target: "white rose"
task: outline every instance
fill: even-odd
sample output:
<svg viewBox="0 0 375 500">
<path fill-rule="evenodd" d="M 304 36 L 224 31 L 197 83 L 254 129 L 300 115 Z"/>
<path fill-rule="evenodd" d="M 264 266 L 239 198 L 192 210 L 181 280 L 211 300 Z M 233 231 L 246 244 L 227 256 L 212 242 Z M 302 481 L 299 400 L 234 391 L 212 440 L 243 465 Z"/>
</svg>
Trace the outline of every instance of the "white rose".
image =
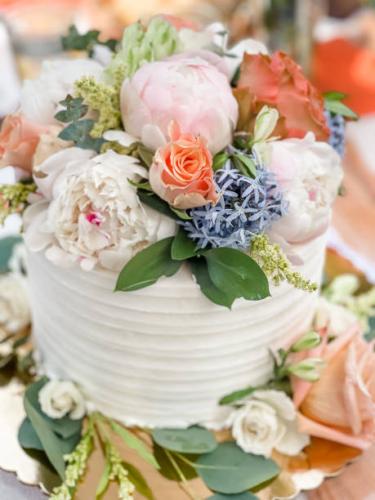
<svg viewBox="0 0 375 500">
<path fill-rule="evenodd" d="M 232 433 L 237 443 L 245 452 L 259 455 L 270 456 L 273 449 L 287 455 L 297 455 L 309 442 L 309 436 L 297 432 L 296 411 L 294 405 L 290 398 L 283 391 L 269 390 L 259 390 L 254 392 L 242 407 L 231 415 L 229 421 L 229 425 L 232 425 Z"/>
<path fill-rule="evenodd" d="M 289 139 L 267 143 L 270 158 L 267 167 L 275 173 L 285 193 L 285 198 L 288 203 L 288 210 L 285 216 L 274 223 L 272 227 L 272 232 L 290 242 L 302 242 L 324 233 L 329 226 L 331 215 L 331 207 L 337 195 L 343 176 L 340 156 L 327 143 L 315 141 L 314 135 L 310 133 L 303 139 Z"/>
<path fill-rule="evenodd" d="M 84 398 L 73 382 L 69 381 L 62 381 L 54 380 L 46 383 L 40 391 L 38 396 L 42 411 L 51 418 L 58 419 L 68 415 L 72 419 L 80 419 L 85 415 L 86 411 Z"/>
<path fill-rule="evenodd" d="M 348 309 L 340 305 L 331 302 L 320 296 L 315 316 L 315 328 L 318 330 L 326 328 L 328 329 L 328 335 L 333 336 L 338 336 L 344 334 L 352 327 L 358 323 L 358 318 Z"/>
<path fill-rule="evenodd" d="M 25 278 L 17 274 L 10 273 L 0 277 L 0 325 L 7 333 L 16 333 L 30 324 L 31 319 L 29 303 L 28 297 L 26 289 Z"/>
<path fill-rule="evenodd" d="M 67 95 L 73 92 L 74 82 L 84 76 L 92 76 L 100 80 L 104 69 L 99 63 L 91 59 L 76 59 L 74 60 L 64 60 L 44 61 L 41 73 L 37 79 L 33 80 L 26 80 L 21 91 L 21 111 L 24 116 L 32 122 L 44 125 L 52 125 L 57 123 L 54 117 L 59 104 Z"/>
<path fill-rule="evenodd" d="M 46 257 L 60 266 L 68 266 L 79 261 L 83 269 L 90 270 L 97 264 L 107 269 L 118 271 L 139 251 L 158 240 L 175 234 L 176 228 L 174 221 L 142 205 L 137 195 L 136 188 L 130 184 L 129 180 L 136 181 L 147 177 L 147 172 L 133 157 L 117 154 L 112 151 L 92 158 L 83 156 L 81 160 L 74 160 L 74 147 L 60 152 L 49 158 L 39 169 L 48 174 L 46 178 L 36 179 L 40 190 L 51 202 L 42 201 L 30 207 L 25 214 L 25 241 L 31 251 L 39 251 L 46 248 Z"/>
</svg>

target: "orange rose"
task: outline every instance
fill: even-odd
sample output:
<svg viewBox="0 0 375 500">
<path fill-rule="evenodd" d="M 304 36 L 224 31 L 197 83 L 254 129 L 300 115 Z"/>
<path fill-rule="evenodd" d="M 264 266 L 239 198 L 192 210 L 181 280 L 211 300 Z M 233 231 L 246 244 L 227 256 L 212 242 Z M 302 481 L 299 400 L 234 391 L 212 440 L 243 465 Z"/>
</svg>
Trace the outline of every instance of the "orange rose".
<svg viewBox="0 0 375 500">
<path fill-rule="evenodd" d="M 0 167 L 9 166 L 18 167 L 25 170 L 31 174 L 32 168 L 33 155 L 37 147 L 42 129 L 26 121 L 22 115 L 18 114 L 10 115 L 5 118 L 0 131 Z"/>
<path fill-rule="evenodd" d="M 315 87 L 305 78 L 300 67 L 289 56 L 282 52 L 277 52 L 271 56 L 262 54 L 245 54 L 241 67 L 239 82 L 234 94 L 238 101 L 240 110 L 240 117 L 237 129 L 252 131 L 257 112 L 266 104 L 277 108 L 280 114 L 280 119 L 275 133 L 283 138 L 290 137 L 303 138 L 309 130 L 314 133 L 317 140 L 326 141 L 329 136 L 329 129 L 324 114 L 324 102 L 322 97 Z"/>
<path fill-rule="evenodd" d="M 213 177 L 212 156 L 206 145 L 206 141 L 201 137 L 186 133 L 181 133 L 179 126 L 173 121 L 168 130 L 171 141 L 166 146 L 159 148 L 156 152 L 153 163 L 150 169 L 149 178 L 151 186 L 156 194 L 175 208 L 186 209 L 202 206 L 210 203 L 216 203 L 218 199 Z"/>
<path fill-rule="evenodd" d="M 354 325 L 345 333 L 338 336 L 331 342 L 327 342 L 327 335 L 320 346 L 314 351 L 314 357 L 318 355 L 324 360 L 326 364 L 318 381 L 312 384 L 298 379 L 293 380 L 294 392 L 294 401 L 299 410 L 299 430 L 310 435 L 363 450 L 371 446 L 375 441 L 375 362 L 374 343 L 367 343 L 362 337 L 362 333 L 358 325 Z"/>
</svg>

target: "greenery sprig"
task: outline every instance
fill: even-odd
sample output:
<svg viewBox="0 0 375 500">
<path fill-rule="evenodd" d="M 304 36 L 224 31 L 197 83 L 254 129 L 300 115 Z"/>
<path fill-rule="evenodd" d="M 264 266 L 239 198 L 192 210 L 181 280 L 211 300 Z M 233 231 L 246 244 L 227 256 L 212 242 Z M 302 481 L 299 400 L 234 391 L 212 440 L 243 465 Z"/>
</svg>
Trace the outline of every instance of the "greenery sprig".
<svg viewBox="0 0 375 500">
<path fill-rule="evenodd" d="M 334 114 L 343 116 L 343 117 L 354 120 L 358 120 L 359 116 L 341 101 L 346 98 L 346 94 L 339 92 L 334 91 L 330 91 L 323 94 L 325 107 L 326 110 Z"/>
<path fill-rule="evenodd" d="M 94 53 L 94 49 L 95 45 L 100 45 L 105 46 L 114 52 L 118 44 L 118 40 L 113 39 L 109 39 L 105 41 L 99 40 L 100 32 L 96 30 L 91 30 L 83 34 L 79 33 L 75 25 L 70 25 L 67 35 L 62 37 L 62 43 L 63 49 L 67 51 L 72 50 L 87 51 L 89 56 L 92 57 Z"/>
</svg>

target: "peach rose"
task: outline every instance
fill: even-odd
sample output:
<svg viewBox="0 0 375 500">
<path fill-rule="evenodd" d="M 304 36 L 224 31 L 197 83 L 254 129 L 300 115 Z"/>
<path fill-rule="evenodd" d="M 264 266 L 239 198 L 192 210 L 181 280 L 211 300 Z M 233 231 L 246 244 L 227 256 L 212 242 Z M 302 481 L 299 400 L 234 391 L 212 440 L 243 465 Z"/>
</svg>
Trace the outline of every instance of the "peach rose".
<svg viewBox="0 0 375 500">
<path fill-rule="evenodd" d="M 42 128 L 34 125 L 26 120 L 21 114 L 13 114 L 5 118 L 0 131 L 0 167 L 11 166 L 20 168 L 30 173 L 32 172 L 33 156 L 39 141 L 40 135 Z"/>
<path fill-rule="evenodd" d="M 299 431 L 316 437 L 333 441 L 345 445 L 363 450 L 371 446 L 375 441 L 375 363 L 374 342 L 368 343 L 364 340 L 359 326 L 356 324 L 328 343 L 328 331 L 325 335 L 322 344 L 312 353 L 326 361 L 319 380 L 313 384 L 297 379 L 293 380 L 294 396 L 294 402 L 299 411 Z"/>
<path fill-rule="evenodd" d="M 279 51 L 271 56 L 262 54 L 245 54 L 241 67 L 239 82 L 234 94 L 239 103 L 240 110 L 239 129 L 252 131 L 256 114 L 264 104 L 276 107 L 280 114 L 280 120 L 275 134 L 284 138 L 288 137 L 303 138 L 309 130 L 314 133 L 317 140 L 326 141 L 329 136 L 329 129 L 324 114 L 324 101 L 317 89 L 305 78 L 300 67 L 288 55 Z"/>
<path fill-rule="evenodd" d="M 172 122 L 169 127 L 170 142 L 157 150 L 149 174 L 150 183 L 155 193 L 175 208 L 184 209 L 202 206 L 210 203 L 216 203 L 218 199 L 213 177 L 212 156 L 207 147 L 206 142 L 202 137 L 186 133 L 181 133 L 180 128 L 176 122 Z"/>
</svg>

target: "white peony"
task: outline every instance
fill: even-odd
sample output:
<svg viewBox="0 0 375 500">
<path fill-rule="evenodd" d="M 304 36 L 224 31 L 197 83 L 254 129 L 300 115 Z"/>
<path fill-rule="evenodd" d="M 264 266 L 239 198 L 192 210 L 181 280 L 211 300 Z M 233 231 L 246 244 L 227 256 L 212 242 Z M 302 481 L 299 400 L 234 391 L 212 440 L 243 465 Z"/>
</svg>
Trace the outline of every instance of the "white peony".
<svg viewBox="0 0 375 500">
<path fill-rule="evenodd" d="M 303 448 L 309 444 L 309 436 L 299 433 L 297 429 L 296 412 L 293 402 L 284 392 L 275 390 L 257 390 L 250 397 L 241 408 L 235 411 L 230 417 L 228 422 L 232 427 L 232 433 L 238 445 L 246 452 L 269 457 L 274 449 L 284 454 L 293 456 L 298 454 Z"/>
<path fill-rule="evenodd" d="M 118 271 L 139 251 L 158 240 L 173 235 L 176 229 L 174 221 L 142 205 L 137 195 L 136 189 L 128 180 L 136 182 L 147 177 L 147 172 L 134 157 L 116 154 L 112 151 L 92 158 L 92 153 L 82 150 L 78 153 L 77 148 L 69 148 L 52 156 L 38 168 L 48 176 L 36 180 L 40 191 L 47 199 L 29 207 L 25 214 L 25 241 L 31 252 L 46 249 L 46 255 L 48 259 L 61 266 L 69 266 L 78 261 L 84 270 L 90 270 L 97 264 L 107 269 Z"/>
<path fill-rule="evenodd" d="M 54 117 L 58 108 L 59 102 L 65 99 L 68 93 L 72 93 L 75 81 L 84 76 L 92 76 L 97 79 L 101 79 L 103 71 L 103 67 L 97 62 L 91 59 L 77 59 L 73 60 L 64 60 L 44 61 L 41 73 L 37 79 L 33 80 L 26 80 L 21 91 L 21 113 L 31 122 L 43 125 L 52 125 L 57 123 Z"/>
<path fill-rule="evenodd" d="M 318 236 L 326 231 L 330 222 L 332 205 L 336 197 L 343 178 L 343 174 L 340 157 L 331 146 L 326 143 L 315 141 L 313 133 L 308 133 L 304 139 L 289 139 L 267 143 L 269 154 L 269 161 L 266 166 L 275 173 L 285 193 L 285 198 L 288 203 L 288 209 L 287 214 L 273 224 L 271 232 L 289 242 L 302 242 Z"/>
<path fill-rule="evenodd" d="M 15 273 L 10 273 L 0 277 L 0 327 L 9 333 L 16 333 L 30 324 L 31 318 L 28 296 L 27 294 L 25 280 L 22 276 Z"/>
<path fill-rule="evenodd" d="M 85 401 L 81 393 L 73 382 L 69 381 L 65 381 L 51 380 L 44 385 L 40 391 L 38 396 L 42 411 L 51 418 L 58 419 L 68 415 L 72 419 L 81 419 L 86 413 Z"/>
</svg>

